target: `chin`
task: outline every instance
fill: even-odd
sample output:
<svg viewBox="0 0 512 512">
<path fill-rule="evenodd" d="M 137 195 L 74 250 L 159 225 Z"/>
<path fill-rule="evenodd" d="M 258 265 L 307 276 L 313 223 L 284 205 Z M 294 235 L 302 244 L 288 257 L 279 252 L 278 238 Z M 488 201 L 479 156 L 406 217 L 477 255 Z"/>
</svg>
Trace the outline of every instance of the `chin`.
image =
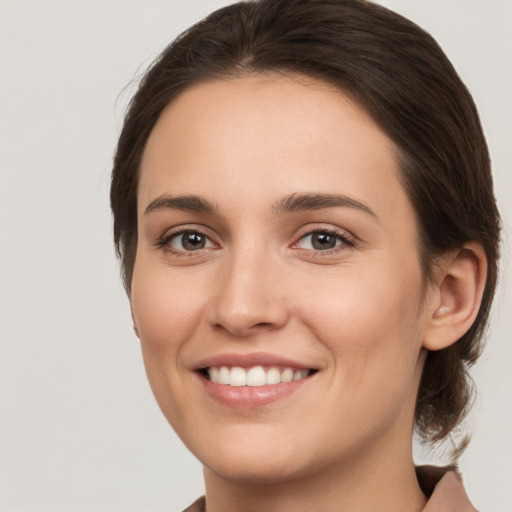
<svg viewBox="0 0 512 512">
<path fill-rule="evenodd" d="M 218 438 L 214 445 L 203 445 L 193 452 L 205 467 L 220 477 L 233 482 L 260 484 L 273 484 L 298 479 L 309 473 L 314 465 L 313 461 L 309 460 L 305 450 L 297 449 L 301 444 L 290 442 L 289 436 L 284 435 L 267 438 L 264 442 L 256 436 L 247 436 L 248 441 L 238 442 L 235 435 L 225 442 Z"/>
<path fill-rule="evenodd" d="M 306 475 L 308 471 L 295 461 L 286 461 L 274 456 L 265 455 L 257 460 L 252 457 L 248 458 L 242 457 L 227 458 L 214 461 L 210 464 L 208 462 L 204 463 L 205 467 L 217 475 L 226 480 L 247 484 L 269 485 L 298 479 Z"/>
</svg>

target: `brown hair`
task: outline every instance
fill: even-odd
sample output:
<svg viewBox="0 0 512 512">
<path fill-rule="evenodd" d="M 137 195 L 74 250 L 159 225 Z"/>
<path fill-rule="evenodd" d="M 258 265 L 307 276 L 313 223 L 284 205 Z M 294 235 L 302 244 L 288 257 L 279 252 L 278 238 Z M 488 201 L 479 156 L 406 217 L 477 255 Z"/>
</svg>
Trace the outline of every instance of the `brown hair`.
<svg viewBox="0 0 512 512">
<path fill-rule="evenodd" d="M 115 156 L 111 190 L 115 245 L 122 262 L 124 284 L 129 294 L 137 246 L 137 194 L 138 170 L 147 139 L 162 111 L 179 93 L 197 83 L 257 72 L 285 72 L 313 77 L 334 85 L 355 99 L 373 118 L 394 142 L 398 150 L 401 179 L 416 212 L 419 226 L 421 262 L 427 283 L 436 256 L 461 247 L 466 242 L 475 241 L 483 245 L 488 263 L 487 280 L 478 316 L 469 331 L 451 347 L 428 354 L 418 394 L 415 418 L 417 429 L 425 440 L 433 442 L 446 438 L 465 416 L 472 394 L 467 369 L 478 358 L 497 279 L 500 221 L 494 196 L 488 151 L 474 102 L 449 61 L 432 37 L 412 22 L 382 7 L 363 0 L 261 0 L 237 3 L 218 10 L 182 34 L 168 46 L 147 72 L 129 106 Z"/>
</svg>

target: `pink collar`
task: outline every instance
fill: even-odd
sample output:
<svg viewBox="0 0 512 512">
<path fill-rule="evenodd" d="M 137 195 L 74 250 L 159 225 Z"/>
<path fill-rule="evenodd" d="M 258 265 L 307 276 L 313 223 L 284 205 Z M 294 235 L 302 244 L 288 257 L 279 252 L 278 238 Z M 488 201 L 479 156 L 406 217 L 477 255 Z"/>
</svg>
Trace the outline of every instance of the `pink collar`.
<svg viewBox="0 0 512 512">
<path fill-rule="evenodd" d="M 429 466 L 421 466 L 416 468 L 418 480 L 423 491 L 430 498 L 423 512 L 445 512 L 448 510 L 451 512 L 478 512 L 471 503 L 464 489 L 461 477 L 454 466 L 443 467 Z"/>
</svg>

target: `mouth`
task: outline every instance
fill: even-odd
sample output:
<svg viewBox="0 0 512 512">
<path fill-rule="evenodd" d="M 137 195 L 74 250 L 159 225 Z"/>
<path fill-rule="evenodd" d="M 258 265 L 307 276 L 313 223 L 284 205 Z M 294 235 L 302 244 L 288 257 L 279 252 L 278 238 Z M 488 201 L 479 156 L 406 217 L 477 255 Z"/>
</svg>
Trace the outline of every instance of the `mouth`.
<svg viewBox="0 0 512 512">
<path fill-rule="evenodd" d="M 259 352 L 261 353 L 242 354 L 226 353 L 212 356 L 197 362 L 193 369 L 199 383 L 206 394 L 216 402 L 234 408 L 253 409 L 268 405 L 289 395 L 296 395 L 303 387 L 309 387 L 308 383 L 316 381 L 315 374 L 320 373 L 320 368 L 309 367 L 303 362 L 274 354 Z"/>
<path fill-rule="evenodd" d="M 242 387 L 246 386 L 251 387 L 274 386 L 280 384 L 303 380 L 318 371 L 314 369 L 295 368 L 288 366 L 269 366 L 257 365 L 249 367 L 233 366 L 223 366 L 214 366 L 198 369 L 199 373 L 205 378 L 214 384 L 219 384 L 234 387 Z"/>
</svg>

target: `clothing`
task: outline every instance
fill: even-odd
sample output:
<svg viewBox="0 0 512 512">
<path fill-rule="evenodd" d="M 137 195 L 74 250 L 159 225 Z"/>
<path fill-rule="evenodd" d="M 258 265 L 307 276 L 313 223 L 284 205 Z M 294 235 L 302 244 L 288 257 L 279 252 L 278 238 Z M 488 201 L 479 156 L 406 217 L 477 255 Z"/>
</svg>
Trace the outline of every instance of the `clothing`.
<svg viewBox="0 0 512 512">
<path fill-rule="evenodd" d="M 443 468 L 432 466 L 421 466 L 416 468 L 419 483 L 422 490 L 429 499 L 422 512 L 477 512 L 469 500 L 462 484 L 462 479 L 454 467 Z M 182 512 L 206 512 L 204 495 Z"/>
<path fill-rule="evenodd" d="M 430 498 L 422 512 L 477 512 L 477 509 L 473 507 L 465 491 L 460 474 L 456 470 L 454 466 L 445 468 L 432 466 L 421 466 L 416 468 L 417 475 L 420 486 L 425 495 Z"/>
</svg>

